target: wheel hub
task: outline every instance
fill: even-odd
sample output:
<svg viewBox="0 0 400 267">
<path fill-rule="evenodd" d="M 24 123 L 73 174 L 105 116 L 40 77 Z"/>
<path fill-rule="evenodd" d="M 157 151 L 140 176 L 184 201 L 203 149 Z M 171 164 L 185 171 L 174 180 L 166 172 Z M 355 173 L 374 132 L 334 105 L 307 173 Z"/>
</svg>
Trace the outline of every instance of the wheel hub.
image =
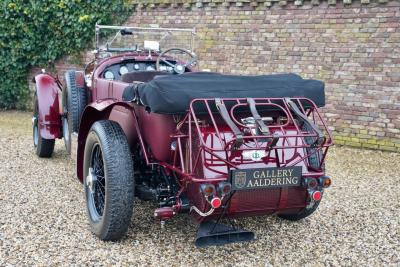
<svg viewBox="0 0 400 267">
<path fill-rule="evenodd" d="M 89 189 L 92 192 L 90 193 L 94 193 L 95 187 L 96 182 L 97 184 L 97 177 L 94 173 L 93 169 L 91 168 L 89 168 L 89 172 L 87 177 L 86 178 L 86 185 Z"/>
<path fill-rule="evenodd" d="M 36 125 L 37 121 L 37 119 L 34 115 L 32 118 L 32 124 L 33 126 Z"/>
<path fill-rule="evenodd" d="M 39 133 L 37 117 L 35 116 L 33 117 L 32 118 L 33 132 L 33 136 L 34 146 L 36 147 L 38 145 Z"/>
<path fill-rule="evenodd" d="M 67 143 L 68 141 L 69 143 L 69 135 L 68 131 L 69 129 L 68 130 L 69 127 L 67 118 L 63 118 L 63 137 Z"/>
</svg>

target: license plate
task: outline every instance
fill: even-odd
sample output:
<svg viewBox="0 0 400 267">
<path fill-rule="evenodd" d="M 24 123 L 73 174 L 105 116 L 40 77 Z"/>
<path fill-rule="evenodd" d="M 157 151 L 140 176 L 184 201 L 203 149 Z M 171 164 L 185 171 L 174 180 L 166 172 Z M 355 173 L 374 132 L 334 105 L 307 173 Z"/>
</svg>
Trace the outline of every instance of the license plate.
<svg viewBox="0 0 400 267">
<path fill-rule="evenodd" d="M 232 190 L 247 190 L 251 189 L 272 188 L 288 187 L 295 186 L 299 186 L 301 182 L 302 168 L 301 166 L 292 166 L 294 167 L 271 168 L 244 169 L 236 170 L 231 170 L 231 178 Z"/>
</svg>

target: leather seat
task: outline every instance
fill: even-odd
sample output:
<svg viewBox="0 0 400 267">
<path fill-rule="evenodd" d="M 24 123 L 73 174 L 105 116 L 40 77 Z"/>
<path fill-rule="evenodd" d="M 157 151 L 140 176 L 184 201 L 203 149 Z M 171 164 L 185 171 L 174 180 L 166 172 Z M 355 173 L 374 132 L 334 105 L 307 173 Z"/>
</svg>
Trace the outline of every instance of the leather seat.
<svg viewBox="0 0 400 267">
<path fill-rule="evenodd" d="M 121 77 L 121 81 L 126 83 L 141 82 L 146 82 L 150 81 L 156 77 L 157 76 L 173 75 L 169 72 L 157 71 L 138 71 L 136 72 L 130 72 L 122 75 Z"/>
</svg>

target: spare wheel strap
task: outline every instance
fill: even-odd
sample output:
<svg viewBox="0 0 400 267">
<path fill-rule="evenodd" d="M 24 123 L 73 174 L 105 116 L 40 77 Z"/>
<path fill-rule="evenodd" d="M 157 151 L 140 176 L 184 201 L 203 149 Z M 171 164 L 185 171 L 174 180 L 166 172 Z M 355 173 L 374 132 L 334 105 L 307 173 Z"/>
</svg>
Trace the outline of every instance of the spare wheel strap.
<svg viewBox="0 0 400 267">
<path fill-rule="evenodd" d="M 229 114 L 224 103 L 220 98 L 216 98 L 215 101 L 216 106 L 219 112 L 223 119 L 233 132 L 236 138 L 236 140 L 235 144 L 233 148 L 236 149 L 240 147 L 243 143 L 243 135 L 242 133 L 237 126 L 231 119 Z"/>
<path fill-rule="evenodd" d="M 269 129 L 265 124 L 263 121 L 256 108 L 256 104 L 253 98 L 247 98 L 247 103 L 249 104 L 252 115 L 258 127 L 263 135 L 268 135 L 270 134 Z"/>
<path fill-rule="evenodd" d="M 314 124 L 311 120 L 309 120 L 307 116 L 301 112 L 297 105 L 289 98 L 285 98 L 285 101 L 291 109 L 297 116 L 299 118 L 305 123 L 309 125 L 317 134 L 318 136 L 314 144 L 311 145 L 313 146 L 322 145 L 325 143 L 326 139 L 323 133 L 318 127 L 318 126 Z"/>
</svg>

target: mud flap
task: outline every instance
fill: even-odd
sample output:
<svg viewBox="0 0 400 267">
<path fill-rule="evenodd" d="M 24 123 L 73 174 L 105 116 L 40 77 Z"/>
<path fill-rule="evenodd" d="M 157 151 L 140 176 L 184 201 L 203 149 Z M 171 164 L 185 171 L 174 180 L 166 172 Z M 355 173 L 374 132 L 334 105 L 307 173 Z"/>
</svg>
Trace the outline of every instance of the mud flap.
<svg viewBox="0 0 400 267">
<path fill-rule="evenodd" d="M 254 233 L 243 229 L 239 229 L 235 227 L 217 223 L 210 221 L 200 223 L 200 227 L 199 227 L 195 244 L 198 247 L 216 246 L 225 245 L 231 243 L 250 241 L 255 239 Z"/>
</svg>

